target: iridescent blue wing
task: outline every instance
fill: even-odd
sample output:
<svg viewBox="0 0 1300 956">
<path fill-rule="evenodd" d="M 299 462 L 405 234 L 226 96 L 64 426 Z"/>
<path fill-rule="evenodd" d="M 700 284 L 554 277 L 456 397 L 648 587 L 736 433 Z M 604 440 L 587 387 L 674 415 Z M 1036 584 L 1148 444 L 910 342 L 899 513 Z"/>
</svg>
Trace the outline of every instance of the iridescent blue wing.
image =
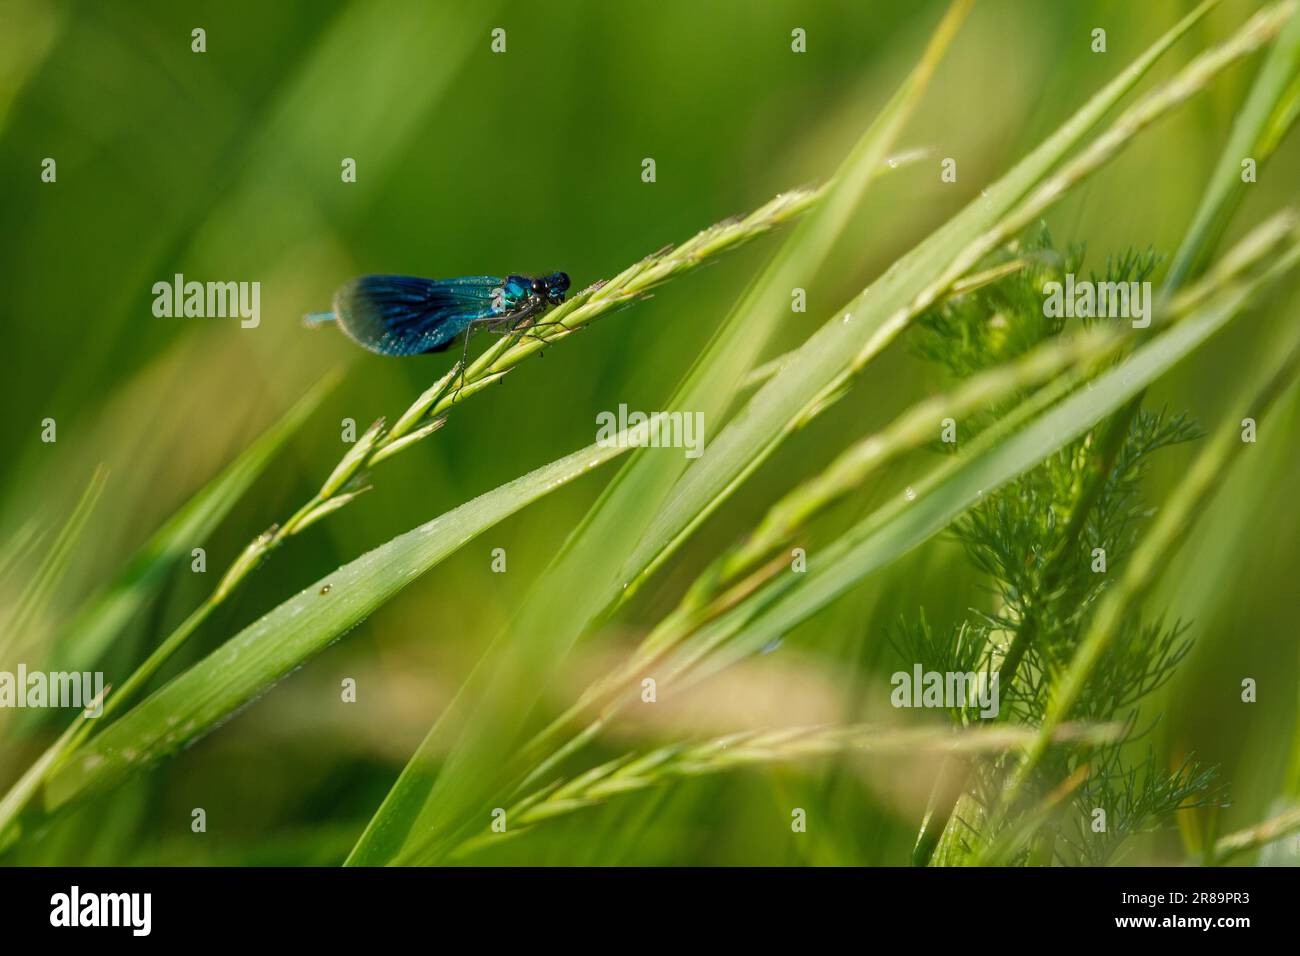
<svg viewBox="0 0 1300 956">
<path fill-rule="evenodd" d="M 338 290 L 334 299 L 334 310 L 337 320 L 347 335 L 366 349 L 385 355 L 402 356 L 445 350 L 474 321 L 492 317 L 501 313 L 493 294 L 503 285 L 499 277 L 479 276 L 440 280 L 390 275 L 367 275 L 350 281 Z"/>
</svg>

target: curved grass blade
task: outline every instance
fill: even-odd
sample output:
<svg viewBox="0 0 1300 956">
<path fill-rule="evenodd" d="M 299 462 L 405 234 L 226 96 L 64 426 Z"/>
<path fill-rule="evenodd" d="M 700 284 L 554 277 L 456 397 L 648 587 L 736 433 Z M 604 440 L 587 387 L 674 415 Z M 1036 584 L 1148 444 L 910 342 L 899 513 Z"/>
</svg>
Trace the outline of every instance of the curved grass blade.
<svg viewBox="0 0 1300 956">
<path fill-rule="evenodd" d="M 109 789 L 133 774 L 203 736 L 357 624 L 415 579 L 492 525 L 625 451 L 633 441 L 645 440 L 645 425 L 628 431 L 606 446 L 590 446 L 516 479 L 390 541 L 322 578 L 248 627 L 132 709 L 69 756 L 52 775 L 45 789 L 45 809 L 54 811 L 77 799 Z"/>
<path fill-rule="evenodd" d="M 1164 290 L 1174 290 L 1203 270 L 1245 193 L 1241 164 L 1244 157 L 1250 157 L 1262 169 L 1295 119 L 1300 97 L 1300 9 L 1298 6 L 1266 58 L 1237 117 L 1194 219 L 1165 277 Z"/>
<path fill-rule="evenodd" d="M 1219 838 L 1214 844 L 1212 856 L 1213 863 L 1221 865 L 1231 858 L 1243 853 L 1262 848 L 1290 834 L 1300 831 L 1300 807 L 1296 807 L 1262 822 Z"/>
</svg>

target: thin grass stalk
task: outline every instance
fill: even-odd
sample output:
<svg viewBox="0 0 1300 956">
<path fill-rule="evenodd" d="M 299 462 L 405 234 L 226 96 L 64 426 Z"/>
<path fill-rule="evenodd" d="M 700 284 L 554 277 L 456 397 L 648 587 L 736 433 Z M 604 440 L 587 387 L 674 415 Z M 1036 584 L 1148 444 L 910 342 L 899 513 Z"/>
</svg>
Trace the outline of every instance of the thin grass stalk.
<svg viewBox="0 0 1300 956">
<path fill-rule="evenodd" d="M 56 584 L 66 569 L 73 552 L 73 547 L 95 507 L 102 492 L 106 478 L 104 466 L 97 466 L 72 511 L 39 564 L 30 582 L 21 593 L 13 616 L 6 626 L 0 649 L 0 661 L 4 661 L 16 650 L 47 601 Z"/>
<path fill-rule="evenodd" d="M 569 782 L 555 782 L 517 801 L 506 811 L 507 835 L 513 838 L 536 824 L 605 802 L 614 797 L 643 790 L 676 780 L 710 775 L 745 767 L 774 765 L 851 753 L 876 756 L 928 754 L 942 755 L 999 752 L 1026 742 L 1031 736 L 1028 730 L 1006 726 L 987 729 L 954 731 L 950 729 L 918 728 L 902 729 L 860 724 L 835 727 L 798 727 L 762 732 L 743 732 L 696 744 L 674 743 L 642 755 L 628 754 L 590 769 Z M 1054 741 L 1103 743 L 1115 739 L 1119 729 L 1116 725 L 1075 725 L 1058 727 Z M 464 840 L 451 854 L 454 859 L 500 841 L 501 835 L 489 834 Z"/>
<path fill-rule="evenodd" d="M 1300 807 L 1296 807 L 1270 819 L 1219 838 L 1212 844 L 1205 861 L 1207 865 L 1221 865 L 1238 855 L 1256 850 L 1300 830 Z"/>
<path fill-rule="evenodd" d="M 470 365 L 466 373 L 467 387 L 481 378 L 498 375 L 510 370 L 520 361 L 590 324 L 593 320 L 645 297 L 655 288 L 721 254 L 802 215 L 825 199 L 830 186 L 798 188 L 779 195 L 747 216 L 722 221 L 676 247 L 669 246 L 637 262 L 609 280 L 597 282 L 547 313 L 541 320 L 504 336 Z M 879 165 L 880 173 L 898 170 L 927 156 L 929 151 L 913 149 L 883 159 Z M 464 398 L 465 388 L 457 393 L 443 397 L 434 410 L 436 415 Z"/>
</svg>

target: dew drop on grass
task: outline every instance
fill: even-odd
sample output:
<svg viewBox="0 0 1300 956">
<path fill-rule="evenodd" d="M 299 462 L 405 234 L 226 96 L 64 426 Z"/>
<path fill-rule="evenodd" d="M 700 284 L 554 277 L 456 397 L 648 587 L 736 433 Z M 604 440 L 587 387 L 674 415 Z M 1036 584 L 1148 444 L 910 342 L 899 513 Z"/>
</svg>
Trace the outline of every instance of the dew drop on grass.
<svg viewBox="0 0 1300 956">
<path fill-rule="evenodd" d="M 762 647 L 759 653 L 765 655 L 773 652 L 780 648 L 783 642 L 782 638 L 778 637 L 770 641 Z"/>
<path fill-rule="evenodd" d="M 909 486 L 905 491 L 905 498 L 909 501 L 913 501 L 916 497 L 916 493 L 913 488 Z"/>
<path fill-rule="evenodd" d="M 320 595 L 326 595 L 330 592 L 332 588 L 331 584 L 327 583 L 321 587 L 319 591 Z"/>
</svg>

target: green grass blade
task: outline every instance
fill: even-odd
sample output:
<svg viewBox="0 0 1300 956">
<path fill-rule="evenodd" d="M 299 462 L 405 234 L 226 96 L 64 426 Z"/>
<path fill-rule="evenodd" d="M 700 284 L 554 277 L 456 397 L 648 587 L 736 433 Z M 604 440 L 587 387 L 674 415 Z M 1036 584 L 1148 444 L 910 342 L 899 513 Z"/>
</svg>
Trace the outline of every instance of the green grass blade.
<svg viewBox="0 0 1300 956">
<path fill-rule="evenodd" d="M 1210 178 L 1210 183 L 1190 227 L 1166 275 L 1164 290 L 1175 289 L 1200 272 L 1213 253 L 1248 186 L 1242 179 L 1241 161 L 1249 156 L 1261 170 L 1296 117 L 1300 76 L 1300 7 L 1296 7 L 1289 22 L 1273 45 L 1234 124 L 1230 137 Z"/>
<path fill-rule="evenodd" d="M 45 792 L 45 808 L 55 811 L 77 798 L 111 788 L 131 775 L 199 738 L 364 619 L 403 588 L 481 532 L 539 498 L 577 478 L 626 450 L 627 441 L 615 441 L 606 448 L 594 445 L 545 466 L 481 496 L 390 541 L 322 578 L 248 627 L 132 709 L 69 756 L 51 778 Z"/>
</svg>

